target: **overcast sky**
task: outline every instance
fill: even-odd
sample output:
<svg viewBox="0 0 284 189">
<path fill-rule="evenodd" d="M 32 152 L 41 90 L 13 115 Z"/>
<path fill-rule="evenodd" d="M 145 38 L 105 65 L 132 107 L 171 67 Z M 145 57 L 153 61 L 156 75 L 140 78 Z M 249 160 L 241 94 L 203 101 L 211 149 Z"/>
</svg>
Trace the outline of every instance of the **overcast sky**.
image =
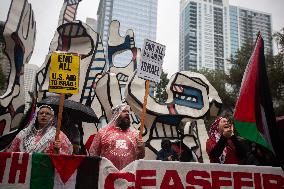
<svg viewBox="0 0 284 189">
<path fill-rule="evenodd" d="M 179 4 L 180 0 L 158 0 L 158 14 L 157 37 L 157 42 L 166 45 L 166 51 L 163 68 L 170 76 L 178 71 L 178 52 L 179 30 Z M 35 64 L 39 66 L 43 63 L 45 57 L 48 51 L 49 45 L 57 25 L 59 12 L 63 2 L 63 0 L 29 0 L 33 8 L 37 25 L 37 32 L 35 49 L 32 57 L 29 63 Z M 284 5 L 284 0 L 230 0 L 230 5 L 234 5 L 266 12 L 271 14 L 273 23 L 272 22 L 273 31 L 278 31 L 284 27 L 283 11 Z M 96 14 L 99 0 L 82 0 L 79 6 L 77 17 L 80 20 L 85 21 L 87 17 L 96 18 Z M 0 0 L 0 20 L 5 20 L 10 0 Z"/>
</svg>

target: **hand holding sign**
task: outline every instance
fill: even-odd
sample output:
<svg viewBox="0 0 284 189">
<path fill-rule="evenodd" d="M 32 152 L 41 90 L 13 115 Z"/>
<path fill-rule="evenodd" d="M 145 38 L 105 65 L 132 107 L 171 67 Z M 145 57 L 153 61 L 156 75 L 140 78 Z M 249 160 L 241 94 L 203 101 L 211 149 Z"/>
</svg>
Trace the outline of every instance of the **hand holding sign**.
<svg viewBox="0 0 284 189">
<path fill-rule="evenodd" d="M 54 52 L 51 57 L 50 71 L 49 80 L 49 92 L 53 92 L 61 94 L 60 95 L 60 99 L 58 116 L 56 132 L 55 139 L 56 144 L 54 150 L 54 152 L 58 154 L 59 150 L 58 143 L 60 144 L 59 140 L 59 136 L 61 125 L 61 121 L 64 103 L 64 94 L 74 94 L 78 93 L 79 89 L 79 76 L 80 60 L 80 56 L 68 53 L 64 53 Z"/>
<path fill-rule="evenodd" d="M 142 58 L 137 70 L 138 70 L 138 77 L 158 83 L 160 80 L 160 76 L 162 71 L 162 67 L 163 59 L 165 55 L 165 46 L 152 41 L 146 39 L 144 43 L 144 46 L 142 52 Z"/>
<path fill-rule="evenodd" d="M 150 84 L 150 80 L 151 81 L 158 83 L 160 81 L 160 77 L 162 70 L 163 59 L 165 55 L 165 46 L 152 41 L 151 41 L 147 39 L 144 42 L 144 46 L 142 52 L 142 57 L 139 67 L 138 65 L 137 73 L 138 77 L 139 77 L 146 80 L 146 86 L 144 98 L 143 108 L 142 113 L 140 117 L 141 121 L 140 130 L 140 138 L 142 138 L 142 134 L 144 129 L 144 123 L 146 111 L 147 99 L 149 91 Z"/>
<path fill-rule="evenodd" d="M 79 89 L 79 71 L 80 65 L 79 67 L 80 58 L 78 55 L 74 55 L 69 53 L 53 53 L 51 57 L 50 76 L 49 88 L 49 92 L 74 94 L 78 93 Z"/>
</svg>

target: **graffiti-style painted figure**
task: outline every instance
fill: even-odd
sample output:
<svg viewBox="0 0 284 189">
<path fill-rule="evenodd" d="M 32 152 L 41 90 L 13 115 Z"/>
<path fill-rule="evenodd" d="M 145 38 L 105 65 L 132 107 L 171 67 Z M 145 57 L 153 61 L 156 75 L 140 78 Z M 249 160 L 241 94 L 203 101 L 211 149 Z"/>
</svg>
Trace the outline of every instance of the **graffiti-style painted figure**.
<svg viewBox="0 0 284 189">
<path fill-rule="evenodd" d="M 104 110 L 107 122 L 110 120 L 111 114 L 111 108 L 116 106 L 124 102 L 124 90 L 130 76 L 137 67 L 137 63 L 140 57 L 140 49 L 135 48 L 134 33 L 132 30 L 127 30 L 126 35 L 123 37 L 119 35 L 119 29 L 120 25 L 118 21 L 112 21 L 110 25 L 109 33 L 108 48 L 108 60 L 110 67 L 108 72 L 104 73 L 100 80 L 96 84 L 96 93 L 99 100 Z M 132 56 L 131 61 L 127 63 L 124 67 L 113 62 L 115 56 L 128 50 L 132 52 Z M 132 120 L 132 126 L 138 125 L 139 121 L 136 115 L 132 112 L 130 112 L 131 122 Z"/>
<path fill-rule="evenodd" d="M 35 43 L 36 31 L 36 25 L 31 5 L 25 0 L 12 0 L 6 22 L 3 34 L 5 42 L 5 48 L 4 52 L 8 60 L 9 65 L 3 65 L 5 69 L 9 69 L 10 71 L 7 82 L 8 82 L 7 89 L 6 87 L 4 94 L 0 98 L 0 136 L 4 135 L 17 127 L 23 115 L 24 111 L 24 95 L 23 76 L 24 64 L 28 63 L 32 55 Z"/>
<path fill-rule="evenodd" d="M 146 128 L 151 132 L 145 133 L 146 145 L 151 150 L 156 153 L 157 151 L 151 143 L 152 141 L 165 137 L 173 139 L 183 139 L 185 135 L 190 136 L 188 132 L 184 130 L 183 123 L 190 122 L 201 119 L 208 113 L 216 115 L 218 112 L 222 102 L 217 92 L 214 88 L 202 74 L 186 71 L 176 73 L 172 76 L 167 87 L 167 91 L 168 99 L 164 104 L 160 104 L 155 101 L 153 97 L 149 96 L 147 106 L 145 124 Z M 138 115 L 142 113 L 143 100 L 145 92 L 145 80 L 138 78 L 135 71 L 127 85 L 125 91 L 125 98 L 127 102 L 131 107 L 134 112 Z M 193 130 L 191 133 L 196 141 L 200 152 L 197 154 L 201 154 L 200 142 L 198 141 L 199 137 L 196 131 L 197 127 L 189 127 Z"/>
<path fill-rule="evenodd" d="M 66 98 L 79 102 L 94 109 L 98 117 L 108 122 L 110 119 L 111 108 L 126 101 L 131 107 L 131 119 L 134 129 L 139 129 L 139 119 L 137 115 L 140 115 L 142 107 L 145 88 L 145 81 L 137 78 L 134 73 L 140 60 L 140 49 L 135 47 L 134 32 L 128 29 L 124 36 L 120 36 L 119 32 L 120 26 L 119 21 L 113 21 L 110 26 L 108 44 L 106 48 L 106 55 L 100 35 L 89 26 L 81 21 L 75 21 L 78 6 L 81 0 L 65 0 L 61 9 L 58 23 L 58 27 L 50 44 L 49 51 L 44 63 L 39 70 L 36 77 L 37 97 L 38 101 L 51 95 L 55 95 L 48 92 L 50 56 L 53 51 L 63 51 L 81 55 L 80 72 L 79 94 L 73 95 L 66 95 Z M 173 75 L 167 88 L 168 98 L 166 104 L 159 104 L 150 96 L 148 101 L 144 138 L 147 142 L 148 149 L 155 153 L 157 150 L 151 142 L 157 139 L 168 137 L 172 139 L 181 139 L 187 136 L 192 137 L 200 150 L 200 142 L 198 142 L 198 135 L 197 126 L 193 126 L 186 130 L 183 126 L 186 122 L 202 119 L 208 113 L 212 114 L 218 111 L 221 101 L 216 91 L 203 75 L 191 72 L 180 72 Z M 12 129 L 17 126 L 24 110 L 24 102 L 22 84 L 22 74 L 23 65 L 28 62 L 32 54 L 35 41 L 35 23 L 31 7 L 26 0 L 12 0 L 12 1 L 4 32 L 4 36 L 6 44 L 5 53 L 9 61 L 11 70 L 8 81 L 9 83 L 5 92 L 0 98 L 1 105 L 0 110 L 0 136 L 8 132 Z M 132 58 L 130 62 L 126 62 L 125 66 L 117 65 L 114 60 L 117 55 L 129 50 L 132 54 Z"/>
</svg>

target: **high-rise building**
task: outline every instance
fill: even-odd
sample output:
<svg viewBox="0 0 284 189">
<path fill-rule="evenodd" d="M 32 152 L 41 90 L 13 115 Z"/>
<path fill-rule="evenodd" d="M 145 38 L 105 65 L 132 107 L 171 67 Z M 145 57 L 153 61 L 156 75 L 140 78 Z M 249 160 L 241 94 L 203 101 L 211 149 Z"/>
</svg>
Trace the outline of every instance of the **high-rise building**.
<svg viewBox="0 0 284 189">
<path fill-rule="evenodd" d="M 31 64 L 25 64 L 24 67 L 24 82 L 25 100 L 25 112 L 29 109 L 31 101 L 32 101 L 31 97 L 29 93 L 29 92 L 33 92 L 35 91 L 35 87 L 36 77 L 35 79 L 36 73 L 39 67 L 37 65 Z"/>
<path fill-rule="evenodd" d="M 273 54 L 272 33 L 272 25 L 271 14 L 245 8 L 234 6 L 229 6 L 230 18 L 230 31 L 231 37 L 230 35 L 231 47 L 231 54 L 234 56 L 238 49 L 239 49 L 246 43 L 254 44 L 258 33 L 260 31 L 262 36 L 264 40 L 265 49 L 265 54 Z"/>
<path fill-rule="evenodd" d="M 228 0 L 180 0 L 180 21 L 179 58 L 179 70 L 198 70 L 202 68 L 227 70 L 228 58 L 230 54 L 229 41 L 229 7 Z"/>
<path fill-rule="evenodd" d="M 120 35 L 124 35 L 128 29 L 133 29 L 134 33 L 136 47 L 143 48 L 144 39 L 149 39 L 155 41 L 156 39 L 157 15 L 157 0 L 138 1 L 136 0 L 100 0 L 100 1 L 97 13 L 97 27 L 98 31 L 101 35 L 104 47 L 106 48 L 107 44 L 108 36 L 109 26 L 112 20 L 118 20 L 120 23 Z M 127 52 L 113 61 L 120 65 L 124 65 L 131 60 L 131 56 L 130 52 Z"/>
<path fill-rule="evenodd" d="M 253 44 L 259 31 L 260 31 L 264 39 L 265 47 L 265 54 L 272 53 L 272 38 L 271 15 L 263 12 L 248 9 L 229 5 L 228 0 L 180 0 L 180 20 L 179 59 L 179 70 L 198 70 L 202 68 L 217 69 L 227 71 L 232 67 L 228 60 L 247 42 Z"/>
</svg>

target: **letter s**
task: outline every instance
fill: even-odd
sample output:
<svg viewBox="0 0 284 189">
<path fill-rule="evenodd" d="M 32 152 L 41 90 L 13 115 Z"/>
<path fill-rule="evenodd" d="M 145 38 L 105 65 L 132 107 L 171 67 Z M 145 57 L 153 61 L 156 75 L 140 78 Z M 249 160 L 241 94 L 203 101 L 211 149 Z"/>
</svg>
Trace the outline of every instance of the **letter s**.
<svg viewBox="0 0 284 189">
<path fill-rule="evenodd" d="M 193 171 L 189 171 L 186 176 L 186 182 L 191 185 L 196 186 L 202 186 L 204 188 L 211 188 L 211 183 L 207 180 L 204 178 L 210 178 L 210 174 L 208 172 L 204 171 L 191 170 Z M 190 187 L 185 187 L 188 189 L 194 188 L 196 187 L 188 186 Z M 196 177 L 201 177 L 200 179 L 194 178 Z"/>
</svg>

